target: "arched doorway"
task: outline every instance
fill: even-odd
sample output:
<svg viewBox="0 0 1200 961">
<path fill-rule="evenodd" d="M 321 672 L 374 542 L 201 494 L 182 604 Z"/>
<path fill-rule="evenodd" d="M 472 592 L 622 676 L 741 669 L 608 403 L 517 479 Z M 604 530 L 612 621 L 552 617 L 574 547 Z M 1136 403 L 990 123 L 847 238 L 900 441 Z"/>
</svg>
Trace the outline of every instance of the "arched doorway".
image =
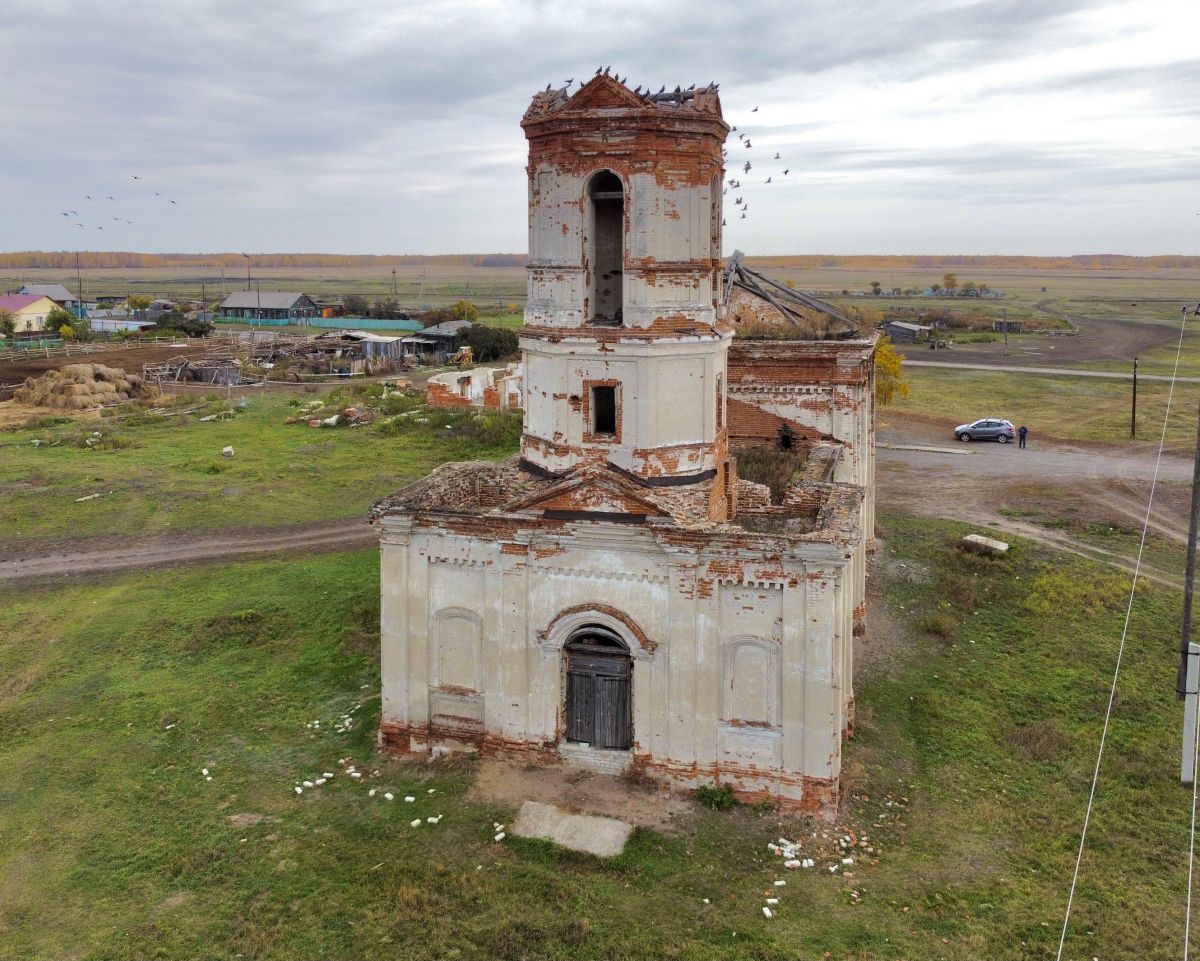
<svg viewBox="0 0 1200 961">
<path fill-rule="evenodd" d="M 624 187 L 619 177 L 610 171 L 600 171 L 591 180 L 588 191 L 590 207 L 590 240 L 587 260 L 592 273 L 591 314 L 590 322 L 599 325 L 620 326 L 622 322 L 625 209 Z"/>
<path fill-rule="evenodd" d="M 566 727 L 568 740 L 608 749 L 629 749 L 632 745 L 632 699 L 631 695 L 632 663 L 628 649 L 615 633 L 600 626 L 590 626 L 574 631 L 564 648 L 566 659 Z"/>
</svg>

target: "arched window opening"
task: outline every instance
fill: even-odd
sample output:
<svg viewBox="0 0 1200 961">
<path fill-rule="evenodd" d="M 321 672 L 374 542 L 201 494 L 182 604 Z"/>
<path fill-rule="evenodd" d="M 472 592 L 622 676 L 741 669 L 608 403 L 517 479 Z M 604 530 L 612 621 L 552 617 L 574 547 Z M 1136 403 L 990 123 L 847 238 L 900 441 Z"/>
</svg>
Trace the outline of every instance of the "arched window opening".
<svg viewBox="0 0 1200 961">
<path fill-rule="evenodd" d="M 589 255 L 587 259 L 592 271 L 591 312 L 591 324 L 617 326 L 622 325 L 625 194 L 620 177 L 609 171 L 602 171 L 593 177 L 589 189 L 590 219 L 591 223 Z"/>
<path fill-rule="evenodd" d="M 631 660 L 628 648 L 615 633 L 599 626 L 588 626 L 576 631 L 564 647 L 566 659 L 566 719 L 567 739 L 599 748 L 628 750 L 632 745 Z"/>
</svg>

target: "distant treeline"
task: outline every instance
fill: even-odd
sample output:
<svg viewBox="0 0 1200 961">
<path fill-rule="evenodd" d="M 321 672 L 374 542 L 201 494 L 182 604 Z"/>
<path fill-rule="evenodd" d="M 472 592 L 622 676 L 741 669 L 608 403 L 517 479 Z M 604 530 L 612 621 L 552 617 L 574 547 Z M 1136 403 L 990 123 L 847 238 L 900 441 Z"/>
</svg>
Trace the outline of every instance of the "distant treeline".
<svg viewBox="0 0 1200 961">
<path fill-rule="evenodd" d="M 246 261 L 241 253 L 184 254 L 176 253 L 156 254 L 132 252 L 99 252 L 27 251 L 0 254 L 0 268 L 75 268 L 77 255 L 83 268 L 159 268 L 192 267 L 244 269 Z M 429 266 L 462 267 L 524 267 L 528 261 L 526 254 L 388 255 L 346 255 L 311 253 L 255 253 L 251 255 L 254 268 L 360 267 Z"/>
<path fill-rule="evenodd" d="M 1109 254 L 1087 254 L 1061 257 L 1042 257 L 1011 255 L 800 255 L 748 257 L 746 261 L 764 267 L 877 269 L 928 268 L 932 269 L 965 268 L 1097 269 L 1200 268 L 1200 256 L 1165 255 L 1144 257 Z M 0 254 L 0 269 L 39 268 L 74 269 L 77 255 L 82 268 L 171 268 L 175 267 L 244 268 L 246 259 L 239 253 L 183 254 L 174 253 L 100 252 L 27 251 Z M 527 254 L 365 255 L 346 255 L 311 253 L 252 253 L 253 267 L 259 268 L 439 266 L 446 267 L 525 267 Z"/>
</svg>

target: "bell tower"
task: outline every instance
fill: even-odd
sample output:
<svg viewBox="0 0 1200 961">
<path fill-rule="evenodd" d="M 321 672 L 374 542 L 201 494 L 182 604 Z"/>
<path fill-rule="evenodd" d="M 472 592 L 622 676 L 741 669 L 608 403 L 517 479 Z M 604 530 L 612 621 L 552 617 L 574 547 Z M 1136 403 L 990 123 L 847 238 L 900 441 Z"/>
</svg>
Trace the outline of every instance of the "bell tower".
<svg viewBox="0 0 1200 961">
<path fill-rule="evenodd" d="M 614 78 L 600 74 L 571 96 L 564 90 L 537 93 L 521 122 L 528 141 L 529 239 L 528 300 L 520 339 L 525 361 L 525 421 L 521 452 L 526 467 L 559 477 L 583 465 L 609 465 L 649 486 L 675 486 L 712 480 L 724 492 L 731 481 L 725 418 L 726 359 L 732 332 L 723 322 L 720 261 L 722 213 L 723 145 L 728 132 L 715 86 L 654 95 L 636 93 Z"/>
</svg>

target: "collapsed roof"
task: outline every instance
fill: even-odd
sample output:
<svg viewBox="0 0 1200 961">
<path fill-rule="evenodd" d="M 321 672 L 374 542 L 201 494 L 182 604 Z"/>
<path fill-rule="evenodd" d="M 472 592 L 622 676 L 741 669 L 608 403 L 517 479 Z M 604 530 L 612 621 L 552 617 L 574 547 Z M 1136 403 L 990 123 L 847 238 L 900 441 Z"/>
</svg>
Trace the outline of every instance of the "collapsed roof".
<svg viewBox="0 0 1200 961">
<path fill-rule="evenodd" d="M 858 336 L 857 324 L 850 318 L 825 301 L 782 285 L 745 265 L 743 251 L 735 250 L 724 272 L 723 303 L 728 306 L 733 290 L 739 288 L 765 301 L 775 308 L 784 319 L 797 326 L 806 322 L 804 310 L 818 312 L 841 324 L 843 328 L 832 333 L 833 339 L 851 339 Z"/>
</svg>

